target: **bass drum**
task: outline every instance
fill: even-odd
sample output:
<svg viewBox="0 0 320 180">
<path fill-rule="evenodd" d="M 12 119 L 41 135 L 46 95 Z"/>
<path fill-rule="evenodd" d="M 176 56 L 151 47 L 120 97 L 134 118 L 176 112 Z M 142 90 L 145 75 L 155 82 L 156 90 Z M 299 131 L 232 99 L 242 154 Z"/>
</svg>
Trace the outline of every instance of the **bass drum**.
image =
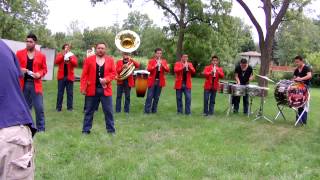
<svg viewBox="0 0 320 180">
<path fill-rule="evenodd" d="M 136 70 L 138 71 L 134 71 L 135 81 L 136 93 L 137 97 L 144 97 L 148 86 L 148 77 L 150 73 L 151 72 L 149 72 L 145 70 Z"/>
<path fill-rule="evenodd" d="M 309 98 L 309 92 L 307 87 L 304 83 L 300 82 L 296 82 L 289 80 L 281 80 L 281 81 L 277 83 L 275 90 L 274 95 L 276 102 L 280 105 L 285 105 L 291 107 L 297 108 L 301 107 L 305 105 Z"/>
</svg>

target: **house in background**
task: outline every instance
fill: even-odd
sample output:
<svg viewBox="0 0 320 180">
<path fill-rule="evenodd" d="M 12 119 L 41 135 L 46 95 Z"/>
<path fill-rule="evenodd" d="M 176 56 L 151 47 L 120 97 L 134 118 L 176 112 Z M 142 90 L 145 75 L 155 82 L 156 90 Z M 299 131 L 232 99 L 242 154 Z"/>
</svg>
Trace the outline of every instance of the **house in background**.
<svg viewBox="0 0 320 180">
<path fill-rule="evenodd" d="M 249 51 L 247 52 L 243 52 L 239 54 L 241 58 L 244 58 L 248 60 L 249 65 L 251 65 L 253 67 L 257 66 L 255 65 L 260 65 L 261 63 L 261 54 L 259 52 L 253 51 Z"/>
</svg>

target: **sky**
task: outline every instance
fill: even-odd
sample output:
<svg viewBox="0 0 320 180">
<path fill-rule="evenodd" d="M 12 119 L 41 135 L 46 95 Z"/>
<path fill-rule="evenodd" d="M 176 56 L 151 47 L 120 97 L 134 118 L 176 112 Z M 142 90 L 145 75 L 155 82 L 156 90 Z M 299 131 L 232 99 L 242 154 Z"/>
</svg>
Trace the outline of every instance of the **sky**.
<svg viewBox="0 0 320 180">
<path fill-rule="evenodd" d="M 163 15 L 163 11 L 158 8 L 151 2 L 146 2 L 146 0 L 136 0 L 132 8 L 130 8 L 121 0 L 111 0 L 108 4 L 100 3 L 93 7 L 90 2 L 90 0 L 47 0 L 47 3 L 49 11 L 49 15 L 47 21 L 47 26 L 53 33 L 58 32 L 68 32 L 68 27 L 72 21 L 78 21 L 82 29 L 88 27 L 91 29 L 103 26 L 111 26 L 116 23 L 122 24 L 123 20 L 127 18 L 128 13 L 135 10 L 139 11 L 143 14 L 147 14 L 157 26 L 163 26 L 167 24 L 166 18 Z M 252 34 L 255 42 L 258 42 L 258 35 L 249 18 L 240 5 L 234 1 L 231 15 L 239 17 L 248 25 L 252 26 Z M 247 3 L 260 24 L 264 25 L 264 17 L 262 9 L 259 8 L 260 0 L 245 0 Z M 308 7 L 308 16 L 315 17 L 320 14 L 320 10 L 316 9 L 316 7 L 320 7 L 320 0 L 314 0 L 313 4 Z"/>
</svg>

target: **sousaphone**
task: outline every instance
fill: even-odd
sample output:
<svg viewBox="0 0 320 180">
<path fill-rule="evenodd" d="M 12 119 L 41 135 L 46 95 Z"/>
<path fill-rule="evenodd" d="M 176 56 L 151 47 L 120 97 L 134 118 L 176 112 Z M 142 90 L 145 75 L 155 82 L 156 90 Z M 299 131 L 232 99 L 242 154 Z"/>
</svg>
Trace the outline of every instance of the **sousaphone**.
<svg viewBox="0 0 320 180">
<path fill-rule="evenodd" d="M 122 30 L 124 31 L 120 31 L 115 37 L 115 44 L 118 49 L 122 52 L 130 53 L 136 50 L 137 50 L 140 45 L 140 38 L 137 33 L 134 32 L 130 30 Z M 121 72 L 117 78 L 119 80 L 123 80 L 128 78 L 133 72 L 135 68 L 134 64 L 131 62 L 130 62 L 123 68 Z"/>
</svg>

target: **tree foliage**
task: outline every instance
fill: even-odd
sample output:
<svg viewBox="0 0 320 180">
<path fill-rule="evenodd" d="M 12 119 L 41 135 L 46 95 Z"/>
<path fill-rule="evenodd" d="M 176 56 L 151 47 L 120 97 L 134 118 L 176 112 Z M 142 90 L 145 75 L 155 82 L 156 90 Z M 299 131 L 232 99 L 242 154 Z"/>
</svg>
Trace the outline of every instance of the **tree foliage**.
<svg viewBox="0 0 320 180">
<path fill-rule="evenodd" d="M 276 0 L 265 0 L 261 1 L 262 7 L 265 17 L 265 22 L 264 26 L 259 23 L 257 19 L 248 6 L 248 4 L 242 0 L 236 0 L 242 7 L 244 9 L 257 30 L 259 38 L 259 45 L 261 53 L 261 60 L 260 75 L 266 75 L 269 71 L 269 64 L 272 58 L 272 52 L 274 39 L 276 31 L 281 23 L 284 19 L 288 9 L 299 9 L 303 8 L 306 4 L 310 3 L 310 0 L 284 0 L 280 1 Z M 263 82 L 261 78 L 259 84 L 262 85 L 267 84 L 267 81 Z M 264 27 L 266 31 L 264 34 L 263 28 Z"/>
<path fill-rule="evenodd" d="M 320 51 L 320 25 L 317 25 L 316 21 L 306 17 L 301 14 L 300 13 L 300 17 L 294 20 L 284 22 L 280 27 L 276 35 L 277 47 L 276 56 L 281 64 L 289 64 L 292 62 L 292 58 L 297 55 L 301 55 L 305 57 L 309 54 L 315 52 Z"/>
<path fill-rule="evenodd" d="M 35 31 L 35 28 L 39 27 L 39 31 L 43 31 L 45 26 L 45 22 L 48 12 L 47 7 L 44 0 L 0 0 L 0 20 L 1 24 L 0 29 L 0 37 L 13 40 L 23 40 L 28 32 L 31 30 Z"/>
</svg>

